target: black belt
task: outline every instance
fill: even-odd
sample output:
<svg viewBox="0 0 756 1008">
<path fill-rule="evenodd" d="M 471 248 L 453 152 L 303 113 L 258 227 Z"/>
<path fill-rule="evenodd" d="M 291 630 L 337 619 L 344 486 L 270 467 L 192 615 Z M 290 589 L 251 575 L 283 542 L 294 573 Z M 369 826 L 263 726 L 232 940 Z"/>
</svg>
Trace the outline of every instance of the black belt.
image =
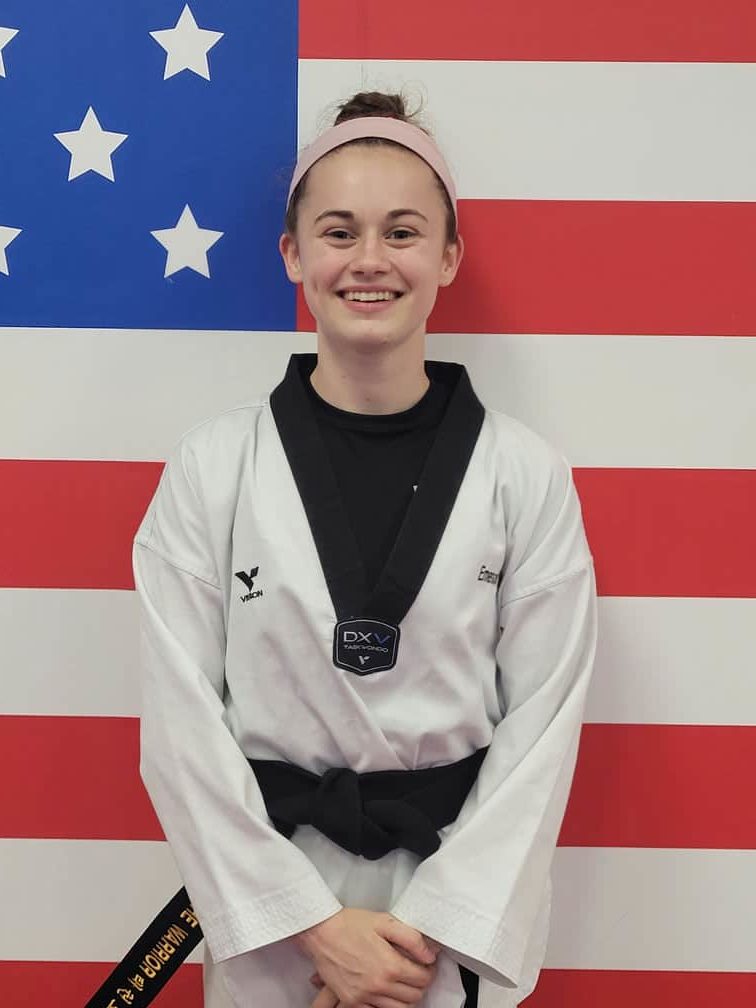
<svg viewBox="0 0 756 1008">
<path fill-rule="evenodd" d="M 371 860 L 379 859 L 394 849 L 404 848 L 426 858 L 441 846 L 437 831 L 455 820 L 475 780 L 486 749 L 480 750 L 453 764 L 410 771 L 403 770 L 357 773 L 349 769 L 329 769 L 322 777 L 293 765 L 281 761 L 249 760 L 264 796 L 268 813 L 276 829 L 289 839 L 299 825 L 311 824 L 343 849 Z"/>
<path fill-rule="evenodd" d="M 322 777 L 283 761 L 249 760 L 264 798 L 268 814 L 276 829 L 289 839 L 299 825 L 312 825 L 345 850 L 373 861 L 400 847 L 426 858 L 441 846 L 437 831 L 456 819 L 487 751 L 487 746 L 456 763 L 417 770 L 381 771 L 359 774 L 349 769 L 329 769 Z M 87 1003 L 85 1008 L 146 1008 L 204 936 L 193 911 L 186 891 L 183 887 L 157 916 L 104 983 Z"/>
</svg>

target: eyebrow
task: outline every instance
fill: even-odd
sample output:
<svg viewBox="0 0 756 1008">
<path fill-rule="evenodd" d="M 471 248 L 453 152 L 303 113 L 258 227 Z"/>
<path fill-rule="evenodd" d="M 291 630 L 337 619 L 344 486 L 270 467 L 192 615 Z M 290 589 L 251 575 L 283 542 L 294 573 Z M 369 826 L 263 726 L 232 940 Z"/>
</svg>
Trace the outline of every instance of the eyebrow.
<svg viewBox="0 0 756 1008">
<path fill-rule="evenodd" d="M 344 220 L 353 221 L 356 215 L 350 211 L 331 209 L 323 212 L 317 216 L 314 223 L 316 224 L 322 219 L 329 216 L 333 216 Z M 386 214 L 387 218 L 392 220 L 407 215 L 414 215 L 419 217 L 428 222 L 427 217 L 417 210 L 406 208 L 392 210 Z"/>
</svg>

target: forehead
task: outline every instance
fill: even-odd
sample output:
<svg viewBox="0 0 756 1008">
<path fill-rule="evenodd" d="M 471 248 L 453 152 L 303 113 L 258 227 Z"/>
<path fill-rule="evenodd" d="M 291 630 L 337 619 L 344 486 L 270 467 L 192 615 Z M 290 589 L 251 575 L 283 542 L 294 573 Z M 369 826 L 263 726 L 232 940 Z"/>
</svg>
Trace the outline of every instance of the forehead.
<svg viewBox="0 0 756 1008">
<path fill-rule="evenodd" d="M 444 212 L 443 201 L 434 172 L 422 158 L 407 149 L 393 145 L 350 144 L 337 149 L 319 160 L 308 172 L 304 203 L 316 215 L 325 205 L 346 209 L 357 207 L 393 209 L 398 206 L 409 206 L 426 211 Z"/>
</svg>

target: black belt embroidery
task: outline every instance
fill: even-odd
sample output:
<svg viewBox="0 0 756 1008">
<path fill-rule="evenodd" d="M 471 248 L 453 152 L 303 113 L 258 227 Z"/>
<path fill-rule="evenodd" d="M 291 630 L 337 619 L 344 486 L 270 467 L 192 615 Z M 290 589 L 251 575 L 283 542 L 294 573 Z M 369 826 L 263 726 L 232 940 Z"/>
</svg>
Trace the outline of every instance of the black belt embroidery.
<svg viewBox="0 0 756 1008">
<path fill-rule="evenodd" d="M 203 935 L 198 921 L 193 911 L 186 889 L 182 888 L 159 913 L 126 955 L 87 1003 L 85 1008 L 145 1008 L 160 992 L 186 958 L 202 939 Z"/>
</svg>

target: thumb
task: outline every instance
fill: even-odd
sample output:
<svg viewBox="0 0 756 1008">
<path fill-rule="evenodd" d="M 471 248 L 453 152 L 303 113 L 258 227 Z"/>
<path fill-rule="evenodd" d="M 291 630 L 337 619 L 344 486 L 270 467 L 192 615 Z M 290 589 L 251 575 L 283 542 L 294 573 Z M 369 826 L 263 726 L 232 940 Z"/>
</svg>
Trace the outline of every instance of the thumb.
<svg viewBox="0 0 756 1008">
<path fill-rule="evenodd" d="M 393 944 L 398 946 L 406 952 L 418 962 L 430 964 L 436 961 L 436 950 L 432 948 L 421 933 L 388 914 L 386 918 L 382 923 L 382 927 L 376 929 L 379 934 Z"/>
</svg>

